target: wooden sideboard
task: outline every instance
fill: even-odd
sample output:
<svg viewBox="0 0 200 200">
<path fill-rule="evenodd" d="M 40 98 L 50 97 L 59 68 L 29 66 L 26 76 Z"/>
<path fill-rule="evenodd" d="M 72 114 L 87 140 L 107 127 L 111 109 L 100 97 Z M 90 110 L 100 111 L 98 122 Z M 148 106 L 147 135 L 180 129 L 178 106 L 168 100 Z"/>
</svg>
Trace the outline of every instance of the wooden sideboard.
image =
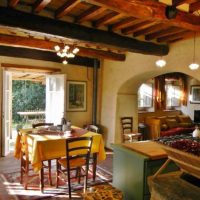
<svg viewBox="0 0 200 200">
<path fill-rule="evenodd" d="M 160 145 L 152 141 L 143 141 L 141 142 L 130 143 L 124 144 L 112 144 L 114 152 L 113 163 L 113 185 L 119 189 L 123 192 L 124 199 L 129 200 L 150 200 L 150 194 L 148 185 L 147 181 L 147 177 L 153 175 L 162 165 L 167 159 L 167 155 L 164 150 L 160 146 Z M 174 163 L 170 163 L 164 171 L 163 173 L 169 172 L 171 171 L 175 171 L 179 169 Z"/>
</svg>

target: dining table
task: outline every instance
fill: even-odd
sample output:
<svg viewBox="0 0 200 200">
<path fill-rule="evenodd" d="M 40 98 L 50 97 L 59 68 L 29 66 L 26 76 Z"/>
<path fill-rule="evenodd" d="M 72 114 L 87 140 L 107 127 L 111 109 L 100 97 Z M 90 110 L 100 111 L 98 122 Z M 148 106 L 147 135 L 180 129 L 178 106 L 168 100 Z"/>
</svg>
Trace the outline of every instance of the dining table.
<svg viewBox="0 0 200 200">
<path fill-rule="evenodd" d="M 43 174 L 43 161 L 57 159 L 66 156 L 66 139 L 70 138 L 86 136 L 93 136 L 93 141 L 91 149 L 91 153 L 96 157 L 97 162 L 102 161 L 106 159 L 106 154 L 104 146 L 104 142 L 101 134 L 93 132 L 74 126 L 73 125 L 70 131 L 63 132 L 59 130 L 50 130 L 46 128 L 34 129 L 33 128 L 29 129 L 20 129 L 16 139 L 15 148 L 15 152 L 14 154 L 15 158 L 20 159 L 21 149 L 21 145 L 20 140 L 22 134 L 25 134 L 27 138 L 28 149 L 29 155 L 29 160 L 32 166 L 34 171 L 39 173 L 41 177 Z M 40 180 L 40 188 L 43 192 L 44 183 Z"/>
</svg>

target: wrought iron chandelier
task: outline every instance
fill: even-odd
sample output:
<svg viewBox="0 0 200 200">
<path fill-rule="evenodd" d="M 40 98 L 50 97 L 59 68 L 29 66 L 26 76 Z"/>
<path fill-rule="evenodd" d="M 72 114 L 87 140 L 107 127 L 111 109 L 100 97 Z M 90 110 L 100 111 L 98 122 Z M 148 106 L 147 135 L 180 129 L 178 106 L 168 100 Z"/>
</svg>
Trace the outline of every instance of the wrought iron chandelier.
<svg viewBox="0 0 200 200">
<path fill-rule="evenodd" d="M 79 48 L 73 46 L 65 45 L 64 43 L 63 47 L 62 49 L 59 45 L 56 45 L 54 48 L 58 56 L 62 58 L 63 59 L 62 62 L 64 64 L 68 64 L 68 58 L 74 58 L 77 53 L 79 52 Z"/>
</svg>

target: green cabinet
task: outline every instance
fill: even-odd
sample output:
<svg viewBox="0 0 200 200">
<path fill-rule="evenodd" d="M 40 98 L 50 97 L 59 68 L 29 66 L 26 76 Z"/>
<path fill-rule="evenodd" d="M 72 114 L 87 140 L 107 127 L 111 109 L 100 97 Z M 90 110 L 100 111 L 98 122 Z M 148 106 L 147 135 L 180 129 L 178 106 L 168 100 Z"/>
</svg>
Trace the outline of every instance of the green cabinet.
<svg viewBox="0 0 200 200">
<path fill-rule="evenodd" d="M 162 159 L 150 160 L 149 157 L 124 147 L 122 145 L 118 144 L 113 144 L 112 146 L 114 151 L 113 162 L 113 186 L 117 187 L 119 189 L 123 192 L 124 198 L 126 200 L 149 200 L 150 198 L 150 194 L 147 182 L 147 177 L 153 175 L 161 166 L 166 160 L 166 158 Z M 178 167 L 173 163 L 172 163 L 168 165 L 168 166 L 165 170 L 165 172 L 173 171 L 178 170 Z"/>
</svg>

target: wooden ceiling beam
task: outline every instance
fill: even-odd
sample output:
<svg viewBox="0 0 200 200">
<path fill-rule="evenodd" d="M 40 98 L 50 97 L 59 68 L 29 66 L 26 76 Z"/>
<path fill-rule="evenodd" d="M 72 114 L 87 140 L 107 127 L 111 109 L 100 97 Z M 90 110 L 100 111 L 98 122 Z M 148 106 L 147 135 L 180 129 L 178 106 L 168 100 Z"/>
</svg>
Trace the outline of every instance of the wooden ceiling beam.
<svg viewBox="0 0 200 200">
<path fill-rule="evenodd" d="M 33 13 L 38 13 L 42 11 L 51 1 L 52 0 L 37 0 L 34 4 L 32 9 Z"/>
<path fill-rule="evenodd" d="M 75 19 L 75 22 L 80 23 L 84 21 L 87 21 L 97 16 L 102 13 L 106 10 L 106 8 L 97 6 L 92 6 L 92 7 L 84 12 Z"/>
<path fill-rule="evenodd" d="M 130 34 L 140 30 L 148 27 L 153 25 L 157 23 L 158 22 L 144 21 L 142 22 L 137 24 L 126 28 L 122 29 L 122 33 L 125 34 Z"/>
<path fill-rule="evenodd" d="M 13 8 L 16 7 L 19 2 L 19 0 L 8 0 L 8 6 Z"/>
<path fill-rule="evenodd" d="M 55 11 L 55 18 L 59 19 L 60 18 L 64 16 L 68 13 L 82 1 L 80 0 L 68 0 L 66 3 Z"/>
<path fill-rule="evenodd" d="M 145 40 L 152 40 L 157 38 L 166 36 L 170 35 L 184 31 L 184 29 L 179 29 L 176 27 L 167 27 L 167 28 L 160 31 L 155 32 L 151 34 L 149 34 L 145 36 Z"/>
<path fill-rule="evenodd" d="M 27 32 L 29 31 L 33 33 L 39 33 L 47 36 L 53 36 L 59 38 L 69 39 L 75 42 L 85 42 L 110 48 L 117 48 L 124 51 L 128 51 L 136 53 L 148 54 L 153 55 L 164 55 L 168 54 L 169 48 L 167 45 L 160 45 L 150 42 L 146 42 L 137 40 L 133 38 L 126 37 L 112 32 L 106 32 L 108 31 L 94 29 L 87 27 L 58 20 L 56 20 L 41 16 L 23 12 L 17 10 L 9 9 L 11 8 L 0 7 L 0 24 L 3 26 L 18 28 Z"/>
<path fill-rule="evenodd" d="M 35 49 L 42 50 L 51 51 L 55 51 L 54 48 L 54 46 L 59 45 L 61 46 L 62 44 L 50 41 L 47 41 L 38 39 L 21 37 L 13 36 L 0 35 L 0 45 L 3 45 L 17 47 L 22 47 Z M 79 50 L 78 55 L 88 57 L 96 58 L 113 60 L 118 61 L 124 61 L 126 57 L 125 54 L 121 54 L 108 51 L 92 49 L 90 48 L 78 47 L 80 51 Z"/>
<path fill-rule="evenodd" d="M 18 47 L 4 46 L 0 46 L 0 55 L 3 56 L 13 57 L 22 58 L 26 58 L 36 60 L 50 61 L 58 63 L 62 63 L 62 59 L 58 57 L 55 53 L 55 52 L 44 51 L 33 49 L 24 48 Z M 68 63 L 74 65 L 90 67 L 93 67 L 94 65 L 94 59 L 85 57 L 77 56 L 74 57 L 76 58 L 70 59 L 69 58 Z"/>
<path fill-rule="evenodd" d="M 185 30 L 179 33 L 174 34 L 167 36 L 158 38 L 157 41 L 158 42 L 164 42 L 173 41 L 180 38 L 183 38 L 188 37 L 186 38 L 194 36 L 194 33 L 190 31 Z"/>
<path fill-rule="evenodd" d="M 154 25 L 141 30 L 139 30 L 134 33 L 134 37 L 137 37 L 141 35 L 145 35 L 153 33 L 161 30 L 162 29 L 168 27 L 164 24 L 156 24 Z"/>
<path fill-rule="evenodd" d="M 105 25 L 109 23 L 111 23 L 117 20 L 123 16 L 125 15 L 119 13 L 113 12 L 112 12 L 108 14 L 98 20 L 94 23 L 94 27 L 99 27 Z"/>
<path fill-rule="evenodd" d="M 141 18 L 147 20 L 157 20 L 168 25 L 175 26 L 195 31 L 200 31 L 200 17 L 178 10 L 177 15 L 175 19 L 168 19 L 165 14 L 167 5 L 159 2 L 158 1 L 146 0 L 114 0 L 110 1 L 106 0 L 87 0 L 87 2 L 95 3 L 102 6 L 105 6 L 110 9 L 117 12 L 132 16 L 132 17 Z"/>
<path fill-rule="evenodd" d="M 184 4 L 189 4 L 194 2 L 196 0 L 172 0 L 172 5 L 174 6 L 178 6 Z"/>
<path fill-rule="evenodd" d="M 112 31 L 116 31 L 131 25 L 133 25 L 133 24 L 136 19 L 137 18 L 131 17 L 124 19 L 121 21 L 112 25 L 111 24 L 111 29 Z"/>
<path fill-rule="evenodd" d="M 198 1 L 189 5 L 189 12 L 192 13 L 198 10 L 200 10 L 200 1 Z"/>
<path fill-rule="evenodd" d="M 62 71 L 58 68 L 54 68 L 42 66 L 43 67 L 39 66 L 26 65 L 22 65 L 7 63 L 1 63 L 1 66 L 6 68 L 7 70 L 8 68 L 10 72 L 11 70 L 18 71 L 22 71 L 28 73 L 26 72 L 34 74 L 36 73 L 37 74 L 44 73 L 42 74 L 49 73 L 53 73 Z"/>
</svg>

